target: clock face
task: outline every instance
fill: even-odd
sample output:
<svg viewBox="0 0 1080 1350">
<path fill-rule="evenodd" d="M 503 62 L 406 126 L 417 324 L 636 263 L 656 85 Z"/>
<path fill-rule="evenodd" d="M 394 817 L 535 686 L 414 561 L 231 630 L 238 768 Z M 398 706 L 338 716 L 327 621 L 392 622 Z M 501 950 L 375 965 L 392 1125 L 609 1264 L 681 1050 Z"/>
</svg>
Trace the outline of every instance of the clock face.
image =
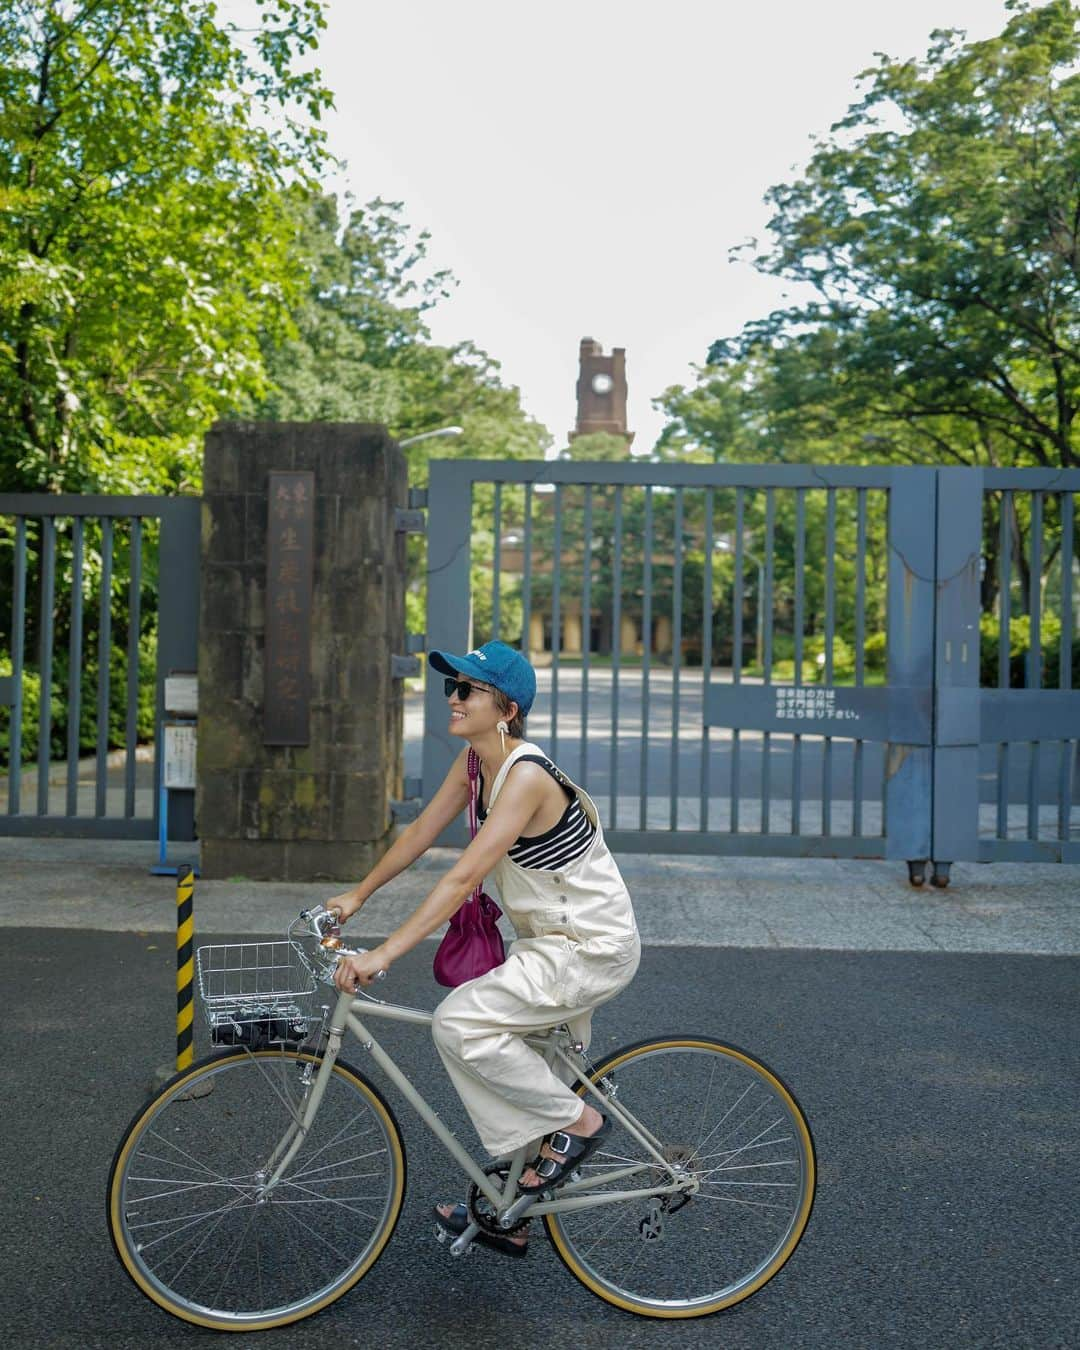
<svg viewBox="0 0 1080 1350">
<path fill-rule="evenodd" d="M 609 393 L 613 387 L 613 381 L 611 376 L 605 373 L 597 373 L 592 378 L 591 385 L 593 392 L 599 395 L 604 395 Z"/>
</svg>

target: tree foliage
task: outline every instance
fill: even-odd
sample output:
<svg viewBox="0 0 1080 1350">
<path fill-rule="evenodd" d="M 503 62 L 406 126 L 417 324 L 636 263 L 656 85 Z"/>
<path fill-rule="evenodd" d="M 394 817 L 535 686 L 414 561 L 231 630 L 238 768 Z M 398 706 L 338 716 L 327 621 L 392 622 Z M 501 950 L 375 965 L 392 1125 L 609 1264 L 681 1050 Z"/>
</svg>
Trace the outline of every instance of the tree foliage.
<svg viewBox="0 0 1080 1350">
<path fill-rule="evenodd" d="M 311 180 L 328 156 L 318 119 L 331 100 L 317 70 L 301 70 L 297 59 L 315 47 L 323 21 L 320 0 L 261 0 L 261 26 L 247 35 L 221 20 L 213 0 L 13 0 L 0 25 L 0 487 L 50 491 L 173 490 L 197 477 L 202 434 L 217 415 L 264 384 L 258 335 L 282 331 L 302 278 L 290 254 L 292 231 L 286 198 L 288 184 Z"/>
<path fill-rule="evenodd" d="M 919 463 L 1068 466 L 1080 463 L 1076 417 L 1080 396 L 1080 47 L 1075 5 L 1056 0 L 1036 8 L 1016 0 L 1000 37 L 968 44 L 960 32 L 936 32 L 924 61 L 883 58 L 864 76 L 865 94 L 817 148 L 802 178 L 770 190 L 772 247 L 753 258 L 759 270 L 811 287 L 812 300 L 785 308 L 714 344 L 694 388 L 668 390 L 661 401 L 670 419 L 661 441 L 663 452 L 730 459 L 900 461 Z"/>
<path fill-rule="evenodd" d="M 545 428 L 523 412 L 518 389 L 503 384 L 498 362 L 468 340 L 448 347 L 432 343 L 425 316 L 456 284 L 448 269 L 431 270 L 428 258 L 430 235 L 408 226 L 402 203 L 377 199 L 360 208 L 349 206 L 343 223 L 334 197 L 298 190 L 291 197 L 295 252 L 303 265 L 307 286 L 290 312 L 294 330 L 287 337 L 270 331 L 263 335 L 263 358 L 268 380 L 266 392 L 245 402 L 248 415 L 278 419 L 382 422 L 401 440 L 444 426 L 461 425 L 464 434 L 457 440 L 429 440 L 407 448 L 411 480 L 418 485 L 426 479 L 426 464 L 433 455 L 505 458 L 540 457 L 551 440 Z"/>
</svg>

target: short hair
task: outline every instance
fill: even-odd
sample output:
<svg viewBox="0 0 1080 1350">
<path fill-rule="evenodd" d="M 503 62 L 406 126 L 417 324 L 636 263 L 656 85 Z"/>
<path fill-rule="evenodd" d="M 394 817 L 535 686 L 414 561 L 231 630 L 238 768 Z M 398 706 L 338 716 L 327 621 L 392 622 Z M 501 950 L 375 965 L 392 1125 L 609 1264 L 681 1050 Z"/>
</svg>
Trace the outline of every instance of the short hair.
<svg viewBox="0 0 1080 1350">
<path fill-rule="evenodd" d="M 525 732 L 525 717 L 519 710 L 511 719 L 508 715 L 514 701 L 500 690 L 493 688 L 494 701 L 499 712 L 506 715 L 508 726 L 508 734 L 515 739 L 523 739 Z"/>
</svg>

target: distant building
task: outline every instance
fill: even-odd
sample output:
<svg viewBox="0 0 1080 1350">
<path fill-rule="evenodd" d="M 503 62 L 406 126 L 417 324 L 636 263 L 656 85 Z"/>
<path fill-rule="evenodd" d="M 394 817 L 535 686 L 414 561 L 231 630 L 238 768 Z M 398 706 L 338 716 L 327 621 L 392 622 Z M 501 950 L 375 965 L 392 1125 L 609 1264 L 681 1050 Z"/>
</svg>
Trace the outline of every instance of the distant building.
<svg viewBox="0 0 1080 1350">
<path fill-rule="evenodd" d="M 627 385 L 625 365 L 625 348 L 614 348 L 610 356 L 604 356 L 601 344 L 588 336 L 581 340 L 579 351 L 579 375 L 577 383 L 577 419 L 575 428 L 567 434 L 571 443 L 577 436 L 595 433 L 604 433 L 625 437 L 628 451 L 635 434 L 627 430 Z"/>
<path fill-rule="evenodd" d="M 576 384 L 577 416 L 575 428 L 568 433 L 570 442 L 582 435 L 604 433 L 625 438 L 628 457 L 635 434 L 627 429 L 627 385 L 625 348 L 615 348 L 606 356 L 600 343 L 588 336 L 579 342 L 579 376 Z M 592 653 L 609 654 L 614 644 L 610 609 L 593 603 L 587 625 L 582 618 L 580 596 L 563 592 L 560 598 L 560 655 L 573 659 L 581 657 L 586 641 Z M 528 649 L 530 657 L 538 666 L 548 663 L 553 647 L 551 600 L 534 595 L 529 624 Z M 620 644 L 623 655 L 641 654 L 643 649 L 640 598 L 627 593 L 621 615 Z M 501 566 L 505 571 L 521 573 L 524 567 L 523 538 L 518 530 L 502 536 Z M 659 654 L 669 653 L 673 642 L 670 616 L 657 611 L 652 623 L 652 650 Z M 552 494 L 533 492 L 534 522 L 550 518 L 553 506 Z M 551 578 L 552 562 L 533 552 L 532 576 Z"/>
</svg>

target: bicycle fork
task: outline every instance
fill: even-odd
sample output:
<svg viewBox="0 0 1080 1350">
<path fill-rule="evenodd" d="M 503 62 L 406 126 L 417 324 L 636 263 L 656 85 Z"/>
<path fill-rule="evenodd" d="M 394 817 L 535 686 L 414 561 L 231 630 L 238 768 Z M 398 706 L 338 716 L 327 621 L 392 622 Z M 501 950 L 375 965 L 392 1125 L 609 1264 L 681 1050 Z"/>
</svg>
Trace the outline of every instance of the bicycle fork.
<svg viewBox="0 0 1080 1350">
<path fill-rule="evenodd" d="M 267 1160 L 264 1171 L 269 1174 L 260 1191 L 259 1200 L 265 1200 L 280 1182 L 287 1168 L 303 1144 L 325 1094 L 342 1042 L 344 1029 L 331 1025 L 327 1043 L 316 1074 L 311 1072 L 314 1066 L 309 1062 L 307 1066 L 304 1093 L 296 1109 L 290 1106 L 294 1119 Z M 338 1005 L 351 1001 L 348 995 L 343 995 Z"/>
</svg>

